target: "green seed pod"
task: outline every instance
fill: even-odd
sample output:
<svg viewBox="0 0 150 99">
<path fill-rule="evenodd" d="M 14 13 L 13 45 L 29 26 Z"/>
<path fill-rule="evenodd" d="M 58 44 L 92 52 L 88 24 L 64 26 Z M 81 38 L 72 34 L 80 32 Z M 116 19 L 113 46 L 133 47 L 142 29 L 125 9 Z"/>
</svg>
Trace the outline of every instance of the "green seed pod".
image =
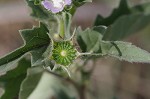
<svg viewBox="0 0 150 99">
<path fill-rule="evenodd" d="M 73 61 L 77 56 L 77 52 L 73 45 L 68 41 L 64 41 L 60 42 L 54 42 L 54 46 L 52 51 L 52 55 L 53 61 L 54 59 L 56 63 L 62 65 L 66 66 L 72 63 Z"/>
</svg>

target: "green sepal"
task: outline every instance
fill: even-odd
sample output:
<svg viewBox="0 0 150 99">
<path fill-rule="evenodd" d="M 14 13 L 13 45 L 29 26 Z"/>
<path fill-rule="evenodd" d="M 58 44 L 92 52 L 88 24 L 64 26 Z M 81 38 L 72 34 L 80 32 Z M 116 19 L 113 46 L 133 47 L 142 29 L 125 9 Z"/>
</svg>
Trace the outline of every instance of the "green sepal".
<svg viewBox="0 0 150 99">
<path fill-rule="evenodd" d="M 28 0 L 30 1 L 34 1 L 34 5 L 40 5 L 42 3 L 40 2 L 44 0 Z"/>
</svg>

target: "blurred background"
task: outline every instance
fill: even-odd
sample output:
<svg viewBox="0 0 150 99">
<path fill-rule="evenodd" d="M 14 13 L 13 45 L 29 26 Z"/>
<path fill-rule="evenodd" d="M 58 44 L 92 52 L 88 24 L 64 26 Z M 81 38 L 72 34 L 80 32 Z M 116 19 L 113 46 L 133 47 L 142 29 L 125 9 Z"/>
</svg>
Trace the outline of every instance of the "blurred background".
<svg viewBox="0 0 150 99">
<path fill-rule="evenodd" d="M 93 86 L 93 93 L 98 95 L 98 99 L 150 99 L 150 65 L 148 64 L 140 64 L 124 62 L 121 62 L 116 59 L 108 58 L 109 57 L 102 59 L 98 59 L 96 63 L 96 68 L 93 75 L 92 80 L 91 79 Z M 39 24 L 29 16 L 30 10 L 26 5 L 26 3 L 22 0 L 0 0 L 0 57 L 17 48 L 23 44 L 23 42 L 19 34 L 18 30 L 30 28 L 34 25 Z M 92 0 L 95 2 L 86 4 L 78 9 L 73 19 L 73 24 L 76 25 L 81 25 L 83 28 L 92 26 L 97 15 L 98 14 L 103 15 L 101 16 L 106 17 L 111 14 L 112 10 L 118 6 L 120 0 Z M 146 50 L 150 52 L 150 26 L 145 29 L 145 30 L 140 32 L 135 35 L 133 35 L 126 39 L 125 40 L 131 42 L 137 46 Z M 132 6 L 144 3 L 150 2 L 150 0 L 128 0 L 129 6 Z"/>
</svg>

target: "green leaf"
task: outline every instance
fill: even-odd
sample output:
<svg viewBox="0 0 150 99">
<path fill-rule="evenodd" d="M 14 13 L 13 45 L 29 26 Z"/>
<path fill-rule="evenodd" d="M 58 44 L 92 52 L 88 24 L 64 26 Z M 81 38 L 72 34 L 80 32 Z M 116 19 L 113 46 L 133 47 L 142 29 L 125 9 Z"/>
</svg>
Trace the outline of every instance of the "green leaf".
<svg viewBox="0 0 150 99">
<path fill-rule="evenodd" d="M 150 15 L 138 14 L 131 14 L 133 15 L 129 15 L 123 16 L 116 20 L 116 22 L 109 27 L 104 35 L 103 40 L 113 41 L 120 40 L 127 37 L 132 34 L 137 33 L 140 31 L 141 31 L 147 27 L 150 23 Z"/>
<path fill-rule="evenodd" d="M 77 37 L 77 41 L 83 53 L 84 52 L 101 52 L 100 44 L 102 37 L 101 33 L 98 32 L 90 29 L 85 29 L 87 30 L 83 31 L 82 30 L 78 28 L 77 33 L 78 33 Z"/>
<path fill-rule="evenodd" d="M 58 99 L 77 99 L 77 94 L 73 86 L 65 80 L 61 78 L 59 77 L 61 76 L 56 76 L 53 74 L 46 72 L 43 71 L 45 70 L 41 67 L 35 67 L 30 69 L 29 68 L 26 79 L 23 82 L 21 86 L 20 94 L 19 95 L 19 99 L 28 99 L 26 98 L 33 99 L 47 99 L 47 97 L 52 98 L 52 97 Z"/>
<path fill-rule="evenodd" d="M 25 78 L 27 69 L 30 67 L 31 67 L 31 63 L 27 60 L 25 59 L 23 59 L 19 61 L 17 68 L 15 68 L 15 69 L 8 72 L 7 73 L 7 74 L 0 77 L 0 83 L 3 83 L 4 85 L 5 92 L 1 98 L 2 99 L 12 99 L 18 97 L 19 89 L 20 89 L 20 85 L 23 79 Z"/>
<path fill-rule="evenodd" d="M 31 99 L 45 99 L 50 98 L 50 99 L 54 98 L 59 99 L 77 99 L 79 98 L 77 93 L 73 85 L 65 80 L 58 76 L 56 76 L 48 72 L 44 72 L 42 75 L 40 80 L 37 86 L 36 85 L 36 89 L 31 93 L 33 94 L 30 94 L 28 98 Z M 19 98 L 22 99 L 28 99 L 26 98 Z M 32 88 L 32 84 L 30 84 L 30 88 L 31 86 Z M 29 86 L 29 85 L 27 86 L 28 88 Z"/>
<path fill-rule="evenodd" d="M 146 15 L 150 14 L 150 3 L 146 3 L 139 5 L 135 6 L 132 8 L 131 9 L 132 13 L 144 13 Z"/>
<path fill-rule="evenodd" d="M 128 5 L 127 0 L 121 0 L 118 8 L 113 10 L 112 14 L 108 17 L 105 18 L 100 15 L 98 15 L 95 21 L 94 25 L 97 26 L 102 25 L 109 26 L 115 22 L 116 20 L 122 16 L 132 14 L 139 13 L 148 14 L 146 15 L 150 14 L 150 3 L 147 3 L 139 5 L 129 8 Z"/>
<path fill-rule="evenodd" d="M 108 26 L 115 22 L 115 20 L 119 18 L 120 16 L 125 15 L 126 15 L 130 14 L 130 10 L 127 3 L 127 0 L 121 0 L 120 3 L 119 7 L 116 9 L 114 9 L 112 13 L 109 17 L 105 18 L 104 18 L 100 15 L 98 15 L 95 21 L 95 26 L 103 25 Z"/>
<path fill-rule="evenodd" d="M 50 39 L 47 33 L 48 33 L 48 31 L 46 27 L 44 26 L 46 25 L 41 24 L 40 28 L 36 27 L 35 27 L 31 30 L 26 30 L 20 31 L 22 36 L 24 39 L 26 43 L 26 47 L 27 45 L 29 46 L 33 46 L 35 42 L 35 46 L 36 44 L 38 45 L 42 45 L 38 47 L 37 47 L 31 51 L 32 59 L 31 58 L 32 62 L 31 60 L 33 66 L 41 64 L 42 60 L 44 60 L 45 56 L 44 58 L 43 54 L 47 49 L 49 42 L 50 44 Z M 48 53 L 47 56 L 49 55 Z"/>
<path fill-rule="evenodd" d="M 1 58 L 0 59 L 0 74 L 2 75 L 6 73 L 6 72 L 15 68 L 16 68 L 17 65 L 16 65 L 19 60 L 23 57 L 24 57 L 24 53 L 25 54 L 27 50 L 26 51 L 24 47 L 22 47 L 18 49 L 5 56 Z"/>
<path fill-rule="evenodd" d="M 49 44 L 48 48 L 47 46 L 42 46 L 44 47 L 38 48 L 36 49 L 31 51 L 32 59 L 31 60 L 32 66 L 45 66 L 45 68 L 48 67 L 52 68 L 50 69 L 52 70 L 55 64 L 50 60 L 50 57 L 52 49 L 51 46 L 53 45 Z"/>
<path fill-rule="evenodd" d="M 50 42 L 50 40 L 47 34 L 48 31 L 47 31 L 46 27 L 42 24 L 41 23 L 40 27 L 34 27 L 33 29 L 25 30 L 20 31 L 25 43 L 24 46 L 23 46 L 20 48 L 7 55 L 0 59 L 0 74 L 2 74 L 14 68 L 15 68 L 16 65 L 14 64 L 16 63 L 22 58 L 24 54 L 35 49 L 40 48 L 44 46 L 48 46 L 48 45 Z"/>
<path fill-rule="evenodd" d="M 19 99 L 28 99 L 28 97 L 36 87 L 40 79 L 41 79 L 42 73 L 44 71 L 43 67 L 35 67 L 28 69 L 27 74 L 27 76 L 22 83 L 21 86 L 19 94 Z"/>
<path fill-rule="evenodd" d="M 25 42 L 25 44 L 32 45 L 38 45 L 35 43 L 39 42 L 38 43 L 42 42 L 40 43 L 44 43 L 50 40 L 48 34 L 47 33 L 49 32 L 44 24 L 40 23 L 40 27 L 33 27 L 33 29 L 20 30 L 20 32 Z"/>
<path fill-rule="evenodd" d="M 102 25 L 98 26 L 94 26 L 93 29 L 93 30 L 98 32 L 102 34 L 100 35 L 104 35 L 107 29 L 107 27 Z"/>
<path fill-rule="evenodd" d="M 118 58 L 120 60 L 124 60 L 129 62 L 133 62 L 146 63 L 150 63 L 150 53 L 137 47 L 136 46 L 131 44 L 131 43 L 119 41 L 109 42 L 111 41 L 103 41 L 101 44 L 102 52 L 103 54 Z"/>
<path fill-rule="evenodd" d="M 47 49 L 47 46 L 42 46 L 44 47 L 38 48 L 36 49 L 31 51 L 32 58 L 31 59 L 32 66 L 35 66 L 42 65 L 44 59 L 46 58 L 43 54 Z M 49 54 L 47 54 L 47 58 L 48 57 Z"/>
</svg>

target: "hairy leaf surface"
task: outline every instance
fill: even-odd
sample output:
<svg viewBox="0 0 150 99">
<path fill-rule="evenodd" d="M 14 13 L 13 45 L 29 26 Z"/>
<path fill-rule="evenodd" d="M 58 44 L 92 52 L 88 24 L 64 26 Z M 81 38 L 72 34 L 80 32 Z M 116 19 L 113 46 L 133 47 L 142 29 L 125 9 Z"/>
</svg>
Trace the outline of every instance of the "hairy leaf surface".
<svg viewBox="0 0 150 99">
<path fill-rule="evenodd" d="M 99 32 L 89 29 L 84 30 L 86 31 L 82 31 L 82 30 L 78 28 L 77 32 L 78 32 L 77 40 L 80 47 L 83 53 L 84 52 L 101 52 L 100 44 L 102 37 L 102 36 Z"/>
<path fill-rule="evenodd" d="M 27 69 L 30 67 L 31 67 L 31 65 L 30 61 L 29 61 L 25 59 L 21 59 L 18 64 L 17 68 L 15 68 L 15 69 L 8 72 L 7 73 L 7 74 L 0 77 L 0 83 L 4 84 L 5 90 L 5 92 L 1 98 L 2 99 L 10 99 L 18 97 L 18 95 L 20 88 L 21 83 L 24 78 L 25 78 Z"/>
<path fill-rule="evenodd" d="M 127 37 L 132 34 L 137 33 L 140 31 L 141 31 L 147 27 L 149 24 L 150 26 L 150 15 L 138 14 L 131 14 L 133 15 L 129 15 L 123 16 L 116 20 L 112 26 L 111 26 L 107 29 L 105 34 L 104 35 L 103 40 L 114 41 L 120 40 Z"/>
<path fill-rule="evenodd" d="M 150 63 L 150 53 L 144 50 L 139 48 L 134 45 L 131 44 L 131 43 L 120 41 L 111 42 L 109 41 L 104 41 L 101 43 L 102 53 L 113 57 L 119 58 L 117 59 L 121 60 L 124 60 L 129 62 L 133 62 L 146 63 Z"/>
<path fill-rule="evenodd" d="M 40 67 L 37 67 L 29 69 L 27 78 L 26 78 L 22 84 L 22 87 L 20 93 L 20 99 L 42 99 L 40 98 L 45 99 L 49 98 L 66 99 L 75 99 L 77 98 L 77 94 L 75 90 L 72 85 L 68 84 L 70 83 L 66 81 L 58 76 L 58 77 L 53 74 L 50 73 L 45 71 L 45 73 Z"/>
<path fill-rule="evenodd" d="M 16 66 L 16 64 L 25 54 L 26 53 L 30 51 L 32 51 L 38 48 L 45 47 L 43 46 L 48 46 L 48 45 L 50 42 L 50 40 L 47 34 L 48 31 L 47 31 L 46 27 L 42 24 L 41 23 L 40 27 L 34 27 L 33 29 L 25 30 L 20 31 L 22 36 L 24 40 L 24 46 L 21 47 L 16 50 L 5 56 L 0 59 L 0 74 L 3 74 L 8 71 L 15 68 Z M 34 58 L 33 56 L 32 58 Z"/>
</svg>

